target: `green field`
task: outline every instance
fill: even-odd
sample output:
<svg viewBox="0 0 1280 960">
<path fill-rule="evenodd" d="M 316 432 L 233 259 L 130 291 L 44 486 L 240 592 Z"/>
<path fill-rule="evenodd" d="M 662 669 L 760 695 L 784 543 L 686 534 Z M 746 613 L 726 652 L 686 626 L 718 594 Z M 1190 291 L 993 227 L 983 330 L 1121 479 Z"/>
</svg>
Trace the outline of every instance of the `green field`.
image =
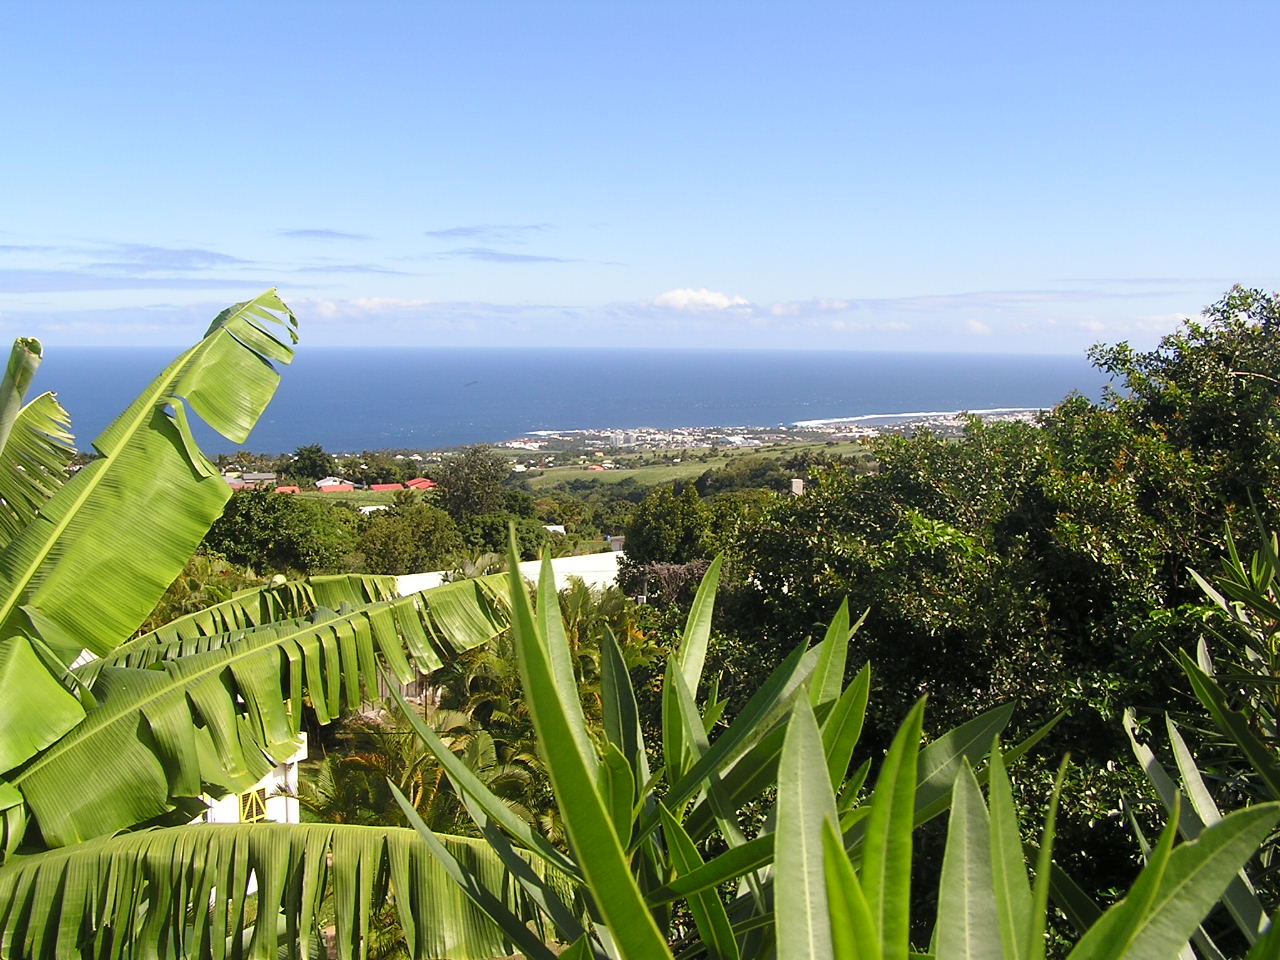
<svg viewBox="0 0 1280 960">
<path fill-rule="evenodd" d="M 806 451 L 822 451 L 832 455 L 857 455 L 866 453 L 865 447 L 857 442 L 843 442 L 831 444 L 816 442 L 730 450 L 714 450 L 703 448 L 648 451 L 641 454 L 614 457 L 615 469 L 600 471 L 589 471 L 586 464 L 548 468 L 528 481 L 533 490 L 548 489 L 563 485 L 572 480 L 587 480 L 604 484 L 617 484 L 629 478 L 644 486 L 654 486 L 696 478 L 708 470 L 719 469 L 736 459 L 749 456 L 761 456 L 776 459 L 785 459 Z M 661 458 L 668 463 L 632 465 L 638 461 L 650 461 Z M 668 462 L 677 458 L 681 459 L 679 463 Z"/>
<path fill-rule="evenodd" d="M 373 491 L 357 490 L 351 492 L 325 493 L 315 490 L 305 490 L 293 496 L 336 503 L 344 502 L 356 507 L 376 505 L 383 505 L 390 506 L 394 501 L 395 491 Z"/>
</svg>

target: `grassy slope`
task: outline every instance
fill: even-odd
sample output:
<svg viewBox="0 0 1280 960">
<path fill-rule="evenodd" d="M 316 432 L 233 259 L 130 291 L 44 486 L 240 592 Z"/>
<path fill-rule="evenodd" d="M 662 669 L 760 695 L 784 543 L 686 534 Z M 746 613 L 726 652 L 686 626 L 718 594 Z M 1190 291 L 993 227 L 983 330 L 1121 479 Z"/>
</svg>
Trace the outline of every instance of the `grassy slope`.
<svg viewBox="0 0 1280 960">
<path fill-rule="evenodd" d="M 855 441 L 829 445 L 824 443 L 796 444 L 711 452 L 705 449 L 682 449 L 666 451 L 649 451 L 640 455 L 624 455 L 612 458 L 618 469 L 602 471 L 588 471 L 583 464 L 550 468 L 528 482 L 533 490 L 554 488 L 570 481 L 584 479 L 605 484 L 614 484 L 632 477 L 640 485 L 651 486 L 697 477 L 709 469 L 719 469 L 736 459 L 747 456 L 762 456 L 779 459 L 789 458 L 806 451 L 824 451 L 832 455 L 865 454 L 865 448 Z M 628 466 L 640 458 L 651 459 L 659 456 L 672 459 L 680 458 L 682 462 L 637 466 Z"/>
</svg>

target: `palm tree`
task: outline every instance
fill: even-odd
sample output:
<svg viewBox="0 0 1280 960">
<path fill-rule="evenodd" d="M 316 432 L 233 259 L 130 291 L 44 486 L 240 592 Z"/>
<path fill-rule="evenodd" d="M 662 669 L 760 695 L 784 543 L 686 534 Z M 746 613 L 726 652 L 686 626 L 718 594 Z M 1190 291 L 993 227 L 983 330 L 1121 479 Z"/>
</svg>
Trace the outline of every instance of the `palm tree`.
<svg viewBox="0 0 1280 960">
<path fill-rule="evenodd" d="M 232 442 L 242 443 L 270 399 L 297 340 L 297 320 L 273 290 L 221 313 L 200 342 L 177 358 L 93 443 L 98 456 L 71 477 L 63 470 L 74 452 L 66 414 L 51 393 L 22 402 L 41 353 L 38 341 L 18 340 L 0 390 L 0 857 L 0 956 L 11 957 L 274 955 L 279 945 L 295 956 L 311 952 L 322 904 L 336 926 L 336 952 L 345 957 L 363 952 L 374 904 L 392 901 L 414 957 L 485 957 L 510 952 L 510 944 L 446 878 L 410 829 L 348 824 L 189 824 L 203 794 L 238 793 L 294 750 L 307 708 L 324 724 L 377 688 L 381 669 L 405 681 L 503 630 L 505 615 L 493 587 L 481 579 L 400 598 L 390 577 L 340 576 L 258 586 L 139 636 L 137 631 L 223 509 L 230 489 L 192 437 L 191 411 Z M 498 883 L 506 869 L 474 840 L 450 839 L 458 854 Z"/>
<path fill-rule="evenodd" d="M 431 829 L 449 834 L 472 830 L 471 822 L 443 767 L 416 733 L 410 720 L 393 703 L 345 722 L 341 736 L 347 743 L 341 750 L 329 753 L 317 763 L 318 775 L 298 787 L 298 799 L 318 820 L 349 823 L 354 811 L 366 818 L 360 822 L 404 823 L 404 817 L 389 786 L 394 783 Z M 426 702 L 409 707 L 495 796 L 502 798 L 524 821 L 533 820 L 524 802 L 533 774 L 530 767 L 518 761 L 506 762 L 493 736 L 466 713 Z"/>
</svg>

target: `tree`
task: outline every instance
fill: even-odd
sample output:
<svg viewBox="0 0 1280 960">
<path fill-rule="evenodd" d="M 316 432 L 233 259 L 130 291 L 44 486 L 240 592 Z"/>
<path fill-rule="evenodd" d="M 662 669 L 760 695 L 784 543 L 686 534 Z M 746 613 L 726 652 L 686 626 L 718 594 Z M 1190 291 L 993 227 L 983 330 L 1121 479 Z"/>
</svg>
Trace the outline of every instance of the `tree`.
<svg viewBox="0 0 1280 960">
<path fill-rule="evenodd" d="M 1148 354 L 1119 347 L 1093 349 L 1094 361 L 1121 381 L 1102 404 L 1071 396 L 1034 425 L 972 423 L 958 442 L 929 435 L 883 438 L 873 445 L 878 472 L 857 477 L 844 468 L 820 471 L 804 496 L 780 500 L 744 525 L 730 547 L 733 574 L 724 623 L 764 662 L 775 662 L 844 598 L 869 614 L 857 649 L 879 665 L 888 717 L 900 716 L 920 693 L 929 692 L 931 711 L 945 723 L 956 722 L 974 708 L 1016 700 L 1027 723 L 1072 710 L 1048 741 L 1052 749 L 1071 751 L 1075 760 L 1062 825 L 1088 883 L 1098 890 L 1122 881 L 1128 866 L 1105 852 L 1126 841 L 1123 823 L 1111 814 L 1134 784 L 1119 718 L 1124 708 L 1163 705 L 1179 676 L 1162 649 L 1198 627 L 1200 598 L 1185 569 L 1208 566 L 1216 556 L 1222 514 L 1280 503 L 1280 383 L 1280 329 L 1275 298 L 1237 289 Z M 873 718 L 871 734 L 886 744 L 894 729 Z"/>
<path fill-rule="evenodd" d="M 1094 347 L 1089 354 L 1097 367 L 1121 379 L 1121 390 L 1111 391 L 1110 400 L 1115 409 L 1137 428 L 1166 437 L 1174 447 L 1189 451 L 1197 464 L 1210 469 L 1209 485 L 1216 499 L 1234 510 L 1258 497 L 1265 503 L 1268 523 L 1280 516 L 1280 295 L 1236 286 L 1203 312 L 1203 322 L 1187 321 L 1181 330 L 1162 338 L 1155 351 L 1139 352 L 1126 343 Z"/>
<path fill-rule="evenodd" d="M 276 952 L 278 916 L 289 952 L 308 953 L 328 879 L 336 876 L 330 904 L 343 957 L 359 952 L 371 904 L 392 892 L 412 950 L 418 956 L 487 956 L 508 951 L 509 942 L 491 927 L 477 927 L 470 903 L 445 886 L 438 862 L 404 829 L 318 825 L 187 825 L 203 794 L 239 791 L 292 751 L 307 703 L 325 723 L 379 682 L 377 655 L 402 680 L 441 661 L 436 642 L 461 650 L 498 633 L 506 623 L 484 582 L 457 583 L 428 594 L 398 598 L 390 581 L 374 577 L 332 577 L 256 588 L 130 640 L 230 498 L 230 490 L 190 434 L 189 410 L 234 442 L 243 441 L 276 387 L 276 364 L 290 361 L 297 321 L 272 291 L 220 314 L 203 340 L 168 367 L 94 443 L 99 456 L 68 480 L 56 467 L 70 448 L 65 416 L 49 394 L 20 405 L 40 350 L 30 340 L 17 344 L 0 396 L 0 463 L 8 528 L 0 536 L 0 843 L 0 953 L 6 956 L 211 955 L 239 952 L 250 876 L 256 883 L 257 916 L 247 948 L 257 956 Z M 450 840 L 457 855 L 494 879 L 504 868 L 473 842 Z M 348 866 L 362 878 L 349 884 Z"/>
<path fill-rule="evenodd" d="M 650 492 L 639 505 L 625 529 L 627 559 L 634 564 L 659 562 L 684 563 L 705 558 L 708 552 L 705 540 L 709 526 L 708 514 L 693 484 L 687 484 L 682 493 L 677 494 L 675 487 L 659 487 Z"/>
<path fill-rule="evenodd" d="M 437 484 L 436 501 L 460 526 L 473 516 L 503 512 L 506 506 L 505 487 L 511 475 L 510 463 L 484 444 L 464 447 L 460 452 L 446 458 L 430 472 Z"/>
<path fill-rule="evenodd" d="M 444 568 L 464 547 L 463 538 L 452 518 L 440 508 L 420 502 L 416 494 L 398 496 L 395 505 L 387 510 L 374 512 L 364 519 L 361 525 L 357 547 L 362 570 L 373 573 L 398 575 Z"/>
<path fill-rule="evenodd" d="M 552 537 L 539 520 L 520 516 L 508 512 L 472 515 L 462 524 L 461 531 L 463 538 L 471 549 L 489 552 L 500 552 L 506 543 L 509 529 L 514 525 L 520 557 L 524 560 L 536 559 L 542 546 Z"/>
<path fill-rule="evenodd" d="M 311 444 L 297 447 L 287 469 L 288 474 L 297 479 L 314 481 L 333 475 L 337 468 L 334 458 L 318 444 Z"/>
<path fill-rule="evenodd" d="M 329 573 L 347 569 L 348 556 L 356 546 L 358 514 L 347 506 L 261 490 L 242 490 L 234 493 L 221 517 L 214 522 L 204 540 L 208 548 L 223 554 L 233 562 L 250 566 L 260 573 Z"/>
</svg>

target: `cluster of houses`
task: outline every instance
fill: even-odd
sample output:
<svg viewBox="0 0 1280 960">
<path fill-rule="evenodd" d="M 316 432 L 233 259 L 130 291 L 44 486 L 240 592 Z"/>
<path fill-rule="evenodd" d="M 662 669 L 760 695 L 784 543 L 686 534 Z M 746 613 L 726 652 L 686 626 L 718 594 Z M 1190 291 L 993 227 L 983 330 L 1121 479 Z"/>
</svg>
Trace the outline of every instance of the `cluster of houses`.
<svg viewBox="0 0 1280 960">
<path fill-rule="evenodd" d="M 424 492 L 434 489 L 437 485 L 435 481 L 422 477 L 415 477 L 404 483 L 377 483 L 366 485 L 353 483 L 338 477 L 330 476 L 316 481 L 315 486 L 318 491 L 324 493 L 353 492 L 358 489 L 373 491 L 393 491 L 416 490 Z M 301 492 L 301 487 L 297 485 L 278 485 L 278 475 L 274 472 L 238 472 L 223 474 L 232 490 L 257 489 L 267 489 L 279 493 L 293 494 Z"/>
</svg>

